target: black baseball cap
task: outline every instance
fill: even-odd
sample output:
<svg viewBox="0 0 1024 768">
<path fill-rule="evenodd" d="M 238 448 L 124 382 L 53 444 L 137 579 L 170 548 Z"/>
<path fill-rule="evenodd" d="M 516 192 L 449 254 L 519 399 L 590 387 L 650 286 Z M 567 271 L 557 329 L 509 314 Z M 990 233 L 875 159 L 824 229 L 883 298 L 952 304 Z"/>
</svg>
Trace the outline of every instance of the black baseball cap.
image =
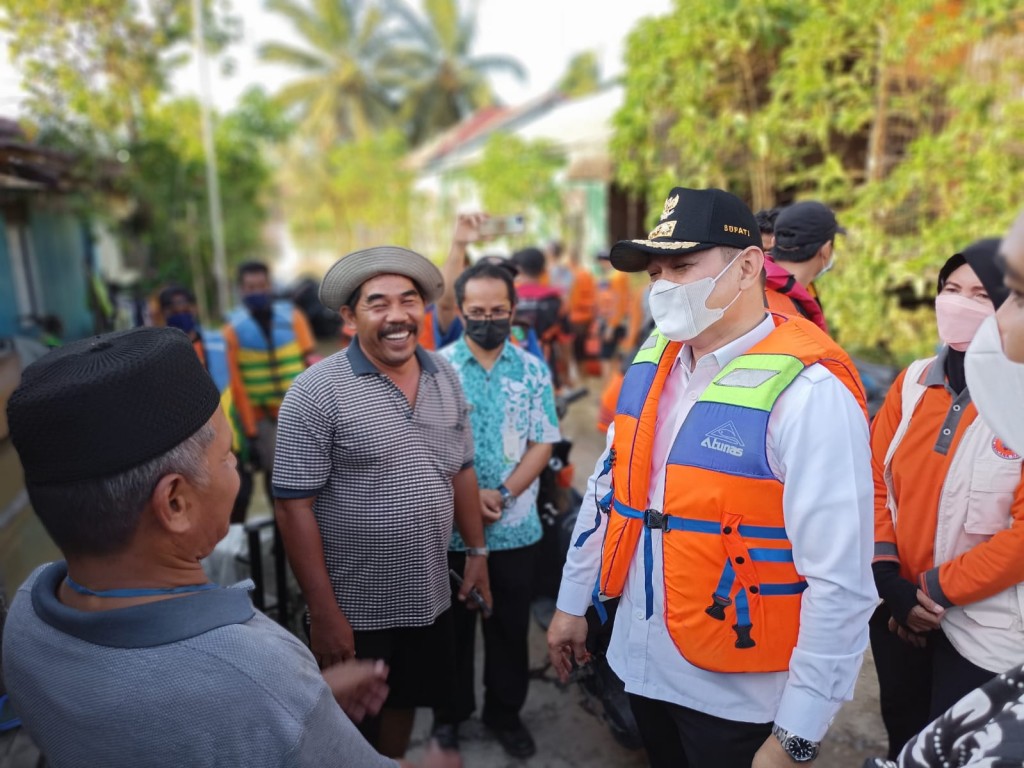
<svg viewBox="0 0 1024 768">
<path fill-rule="evenodd" d="M 778 215 L 774 223 L 775 244 L 770 253 L 776 261 L 803 262 L 813 257 L 822 246 L 833 239 L 837 233 L 846 234 L 846 230 L 838 224 L 834 213 L 829 207 L 818 201 L 803 201 L 784 208 Z"/>
<path fill-rule="evenodd" d="M 650 255 L 663 255 L 671 253 L 693 253 L 721 246 L 739 248 L 762 247 L 761 233 L 753 213 L 738 197 L 720 189 L 694 189 L 675 187 L 668 195 L 658 224 L 645 239 L 619 241 L 610 251 L 610 261 L 615 269 L 625 272 L 637 272 L 646 269 Z"/>
</svg>

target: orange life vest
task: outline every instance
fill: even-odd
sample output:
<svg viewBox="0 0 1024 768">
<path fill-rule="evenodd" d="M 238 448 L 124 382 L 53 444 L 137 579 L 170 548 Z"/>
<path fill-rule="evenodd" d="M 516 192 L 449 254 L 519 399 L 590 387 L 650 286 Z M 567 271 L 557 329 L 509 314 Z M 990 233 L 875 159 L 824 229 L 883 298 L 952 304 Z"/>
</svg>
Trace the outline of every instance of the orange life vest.
<svg viewBox="0 0 1024 768">
<path fill-rule="evenodd" d="M 627 373 L 616 409 L 612 467 L 612 495 L 598 587 L 604 597 L 620 596 L 639 543 L 643 536 L 648 619 L 652 612 L 653 588 L 651 531 L 663 530 L 665 623 L 679 652 L 693 665 L 716 672 L 766 672 L 786 670 L 798 637 L 801 595 L 807 584 L 795 567 L 783 515 L 783 486 L 768 466 L 766 447 L 768 418 L 777 399 L 806 367 L 820 362 L 846 385 L 866 413 L 865 395 L 858 374 L 847 354 L 814 324 L 802 318 L 772 315 L 776 328 L 765 339 L 727 365 L 710 384 L 685 419 L 667 457 L 664 510 L 647 509 L 654 438 L 659 399 L 681 345 L 655 333 L 641 349 Z"/>
</svg>

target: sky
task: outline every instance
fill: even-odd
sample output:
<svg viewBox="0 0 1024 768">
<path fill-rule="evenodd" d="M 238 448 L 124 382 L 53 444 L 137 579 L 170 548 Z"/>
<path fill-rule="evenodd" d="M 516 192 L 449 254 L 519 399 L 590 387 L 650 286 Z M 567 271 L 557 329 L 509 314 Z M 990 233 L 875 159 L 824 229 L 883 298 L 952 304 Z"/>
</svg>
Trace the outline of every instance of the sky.
<svg viewBox="0 0 1024 768">
<path fill-rule="evenodd" d="M 507 54 L 519 60 L 527 70 L 528 80 L 523 83 L 508 75 L 495 76 L 492 81 L 499 96 L 505 103 L 516 105 L 543 93 L 556 83 L 574 54 L 587 50 L 598 52 L 604 77 L 612 76 L 622 71 L 621 59 L 625 38 L 638 19 L 646 16 L 667 13 L 672 0 L 479 0 L 475 54 Z M 219 110 L 229 110 L 249 85 L 260 84 L 271 92 L 290 78 L 288 70 L 259 63 L 256 53 L 259 44 L 268 40 L 295 41 L 287 21 L 264 10 L 262 0 L 233 0 L 234 12 L 243 20 L 243 39 L 228 51 L 235 62 L 234 74 L 225 76 L 215 62 L 211 68 L 212 103 Z M 7 59 L 5 47 L 0 56 L 0 116 L 18 116 L 20 98 L 20 75 Z M 178 94 L 195 94 L 198 90 L 198 71 L 193 63 L 176 72 L 173 85 Z"/>
</svg>

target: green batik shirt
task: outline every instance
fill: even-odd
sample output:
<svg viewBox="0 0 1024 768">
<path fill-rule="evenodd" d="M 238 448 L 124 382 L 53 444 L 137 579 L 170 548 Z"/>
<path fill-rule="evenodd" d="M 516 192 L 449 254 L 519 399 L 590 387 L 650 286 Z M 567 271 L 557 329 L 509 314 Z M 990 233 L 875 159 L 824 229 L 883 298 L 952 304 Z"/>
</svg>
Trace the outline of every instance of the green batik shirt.
<svg viewBox="0 0 1024 768">
<path fill-rule="evenodd" d="M 555 443 L 561 439 L 555 407 L 551 377 L 545 362 L 507 342 L 489 373 L 480 365 L 463 338 L 437 352 L 452 364 L 460 380 L 470 407 L 470 419 L 475 447 L 474 465 L 481 489 L 496 489 L 503 484 L 519 463 L 531 443 Z M 513 507 L 504 511 L 499 522 L 485 526 L 486 544 L 492 550 L 516 549 L 530 545 L 541 539 L 542 530 L 537 511 L 538 478 L 519 496 Z M 465 549 L 465 544 L 456 531 L 449 546 L 454 550 Z"/>
</svg>

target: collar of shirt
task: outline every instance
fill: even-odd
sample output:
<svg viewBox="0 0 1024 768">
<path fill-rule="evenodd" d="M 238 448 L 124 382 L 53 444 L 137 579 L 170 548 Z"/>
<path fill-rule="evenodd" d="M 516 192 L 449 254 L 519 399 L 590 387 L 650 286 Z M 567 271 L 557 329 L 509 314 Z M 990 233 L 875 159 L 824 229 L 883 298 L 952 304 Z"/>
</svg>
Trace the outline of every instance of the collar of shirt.
<svg viewBox="0 0 1024 768">
<path fill-rule="evenodd" d="M 948 356 L 949 350 L 948 346 L 943 345 L 937 354 L 934 360 L 928 369 L 923 384 L 928 387 L 937 386 L 946 386 L 946 361 Z"/>
<path fill-rule="evenodd" d="M 379 369 L 367 358 L 359 343 L 358 337 L 354 337 L 348 347 L 346 352 L 353 374 L 360 376 L 381 373 Z M 423 371 L 432 375 L 437 374 L 437 366 L 425 350 L 420 346 L 416 346 L 415 354 Z"/>
<path fill-rule="evenodd" d="M 236 587 L 211 590 L 124 608 L 96 612 L 80 611 L 65 605 L 58 600 L 57 591 L 67 572 L 66 562 L 54 562 L 43 569 L 32 586 L 31 599 L 36 614 L 51 627 L 93 644 L 119 648 L 136 648 L 153 647 L 188 639 L 220 627 L 243 623 L 252 618 L 255 612 L 247 591 L 252 582 L 243 582 Z"/>
<path fill-rule="evenodd" d="M 502 350 L 488 374 L 500 373 L 506 376 L 520 377 L 526 372 L 523 364 L 510 341 L 505 341 Z M 483 367 L 473 354 L 465 340 L 465 337 L 461 337 L 452 346 L 451 362 L 458 368 L 470 363 Z"/>
<path fill-rule="evenodd" d="M 709 353 L 702 359 L 713 358 L 720 370 L 730 363 L 735 358 L 746 352 L 755 345 L 766 338 L 775 328 L 774 320 L 770 314 L 766 314 L 764 319 L 750 331 L 738 338 Z M 675 366 L 683 365 L 688 372 L 693 370 L 693 356 L 692 347 L 688 344 L 684 344 L 678 354 Z"/>
<path fill-rule="evenodd" d="M 693 359 L 692 348 L 687 344 L 683 345 L 667 378 L 659 402 L 651 460 L 651 470 L 649 490 L 649 501 L 651 508 L 662 509 L 665 487 L 665 471 L 670 450 L 686 417 L 699 397 L 717 374 L 734 359 L 746 352 L 769 335 L 774 330 L 775 325 L 771 315 L 766 315 L 763 321 L 745 334 L 702 357 L 690 370 Z"/>
</svg>

